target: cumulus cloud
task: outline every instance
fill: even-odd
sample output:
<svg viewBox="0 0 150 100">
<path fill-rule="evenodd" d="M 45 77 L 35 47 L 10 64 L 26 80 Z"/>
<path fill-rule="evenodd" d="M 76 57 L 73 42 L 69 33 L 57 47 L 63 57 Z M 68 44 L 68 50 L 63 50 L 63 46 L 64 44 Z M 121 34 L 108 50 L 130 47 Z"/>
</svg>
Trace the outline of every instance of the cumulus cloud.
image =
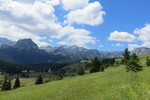
<svg viewBox="0 0 150 100">
<path fill-rule="evenodd" d="M 51 38 L 55 38 L 59 40 L 60 41 L 58 44 L 72 45 L 85 46 L 87 47 L 87 44 L 93 44 L 96 42 L 96 38 L 91 36 L 91 32 L 84 29 L 79 29 L 75 28 L 72 26 L 64 26 L 59 23 L 58 20 L 57 16 L 55 15 L 55 11 L 54 6 L 58 5 L 60 4 L 60 0 L 0 0 L 0 37 L 4 37 L 13 40 L 17 41 L 15 40 L 26 38 L 30 38 L 40 46 L 46 46 L 49 44 L 46 42 L 42 42 L 43 40 L 47 38 L 42 36 L 44 35 L 40 35 L 43 34 L 48 36 Z M 84 7 L 88 5 L 87 3 L 86 5 L 82 7 Z M 82 8 L 81 6 L 78 8 Z M 89 2 L 88 0 L 86 1 Z M 68 8 L 71 9 L 73 8 Z"/>
<path fill-rule="evenodd" d="M 0 15 L 1 13 L 0 19 L 7 21 L 10 23 L 11 23 L 18 27 L 26 30 L 32 32 L 30 33 L 34 33 L 38 34 L 41 33 L 45 34 L 50 33 L 56 33 L 56 32 L 61 26 L 55 22 L 57 18 L 54 13 L 55 9 L 51 6 L 46 3 L 47 2 L 42 2 L 36 1 L 32 3 L 28 4 L 27 4 L 20 2 L 10 0 L 6 0 L 1 3 L 0 10 Z"/>
<path fill-rule="evenodd" d="M 39 48 L 41 46 L 48 46 L 49 44 L 45 42 L 41 42 L 40 40 L 42 40 L 46 38 L 47 37 L 42 37 L 35 34 L 30 33 L 19 28 L 6 22 L 2 21 L 0 21 L 0 37 L 3 37 L 11 40 L 16 41 L 20 39 L 29 38 L 33 39 L 34 42 L 38 44 Z"/>
<path fill-rule="evenodd" d="M 134 44 L 128 44 L 129 51 L 130 49 L 131 51 L 135 49 L 135 48 L 142 47 L 140 45 Z"/>
<path fill-rule="evenodd" d="M 55 6 L 60 4 L 60 0 L 13 0 L 16 1 L 26 3 L 32 3 L 36 1 L 45 2 L 49 4 L 50 5 Z"/>
<path fill-rule="evenodd" d="M 118 43 L 116 44 L 112 44 L 112 46 L 117 46 L 115 47 L 123 46 L 125 45 Z"/>
<path fill-rule="evenodd" d="M 66 21 L 64 23 L 72 24 L 73 23 L 83 24 L 88 25 L 93 25 L 91 26 L 102 24 L 103 22 L 103 15 L 105 15 L 105 13 L 106 12 L 102 11 L 102 7 L 100 3 L 98 2 L 92 2 L 94 3 L 89 3 L 87 6 L 82 9 L 78 9 L 74 11 L 72 11 L 68 14 L 64 17 L 66 17 Z"/>
<path fill-rule="evenodd" d="M 133 35 L 126 32 L 121 32 L 115 31 L 109 34 L 111 35 L 107 38 L 110 40 L 117 41 L 127 42 L 131 42 L 135 41 L 136 37 Z"/>
<path fill-rule="evenodd" d="M 146 24 L 146 26 L 142 28 L 138 28 L 134 30 L 134 33 L 138 35 L 139 35 L 138 40 L 143 42 L 144 43 L 140 46 L 146 47 L 150 47 L 150 24 Z"/>
<path fill-rule="evenodd" d="M 15 40 L 25 38 L 30 38 L 34 40 L 39 46 L 43 45 L 47 45 L 48 44 L 44 42 L 40 42 L 41 39 L 44 39 L 38 35 L 41 34 L 56 34 L 59 29 L 63 27 L 60 24 L 56 23 L 57 18 L 54 13 L 55 10 L 52 5 L 49 5 L 48 0 L 44 1 L 46 2 L 42 2 L 39 0 L 35 1 L 31 3 L 27 3 L 16 0 L 17 1 L 9 0 L 1 0 L 0 5 L 0 25 L 1 29 L 0 36 L 3 37 L 15 39 Z"/>
<path fill-rule="evenodd" d="M 87 44 L 95 44 L 96 42 L 96 38 L 89 35 L 92 33 L 88 31 L 83 29 L 75 29 L 75 28 L 71 26 L 67 26 L 65 27 L 61 30 L 59 35 L 57 35 L 59 36 L 54 38 L 56 38 L 67 37 L 62 41 L 57 44 L 66 45 L 77 45 L 83 47 L 87 47 Z"/>
<path fill-rule="evenodd" d="M 62 0 L 63 8 L 68 11 L 69 10 L 74 10 L 82 8 L 88 5 L 89 1 L 90 0 Z"/>
</svg>

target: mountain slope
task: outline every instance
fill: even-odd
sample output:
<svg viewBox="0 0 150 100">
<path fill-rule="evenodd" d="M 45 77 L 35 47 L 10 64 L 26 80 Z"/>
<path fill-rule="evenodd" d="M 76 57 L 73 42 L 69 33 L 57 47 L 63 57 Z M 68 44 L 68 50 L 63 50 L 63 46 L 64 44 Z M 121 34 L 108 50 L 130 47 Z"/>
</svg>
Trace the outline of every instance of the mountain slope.
<svg viewBox="0 0 150 100">
<path fill-rule="evenodd" d="M 3 45 L 7 45 L 11 46 L 15 44 L 15 42 L 13 41 L 11 41 L 5 38 L 0 38 L 0 46 Z"/>
<path fill-rule="evenodd" d="M 136 48 L 131 52 L 136 54 L 139 55 L 150 54 L 150 48 Z"/>
<path fill-rule="evenodd" d="M 100 51 L 99 51 L 95 49 L 88 49 L 81 47 L 75 46 L 77 45 L 69 46 L 64 46 L 64 45 L 59 47 L 42 48 L 45 50 L 50 54 L 61 55 L 66 57 L 69 58 L 64 60 L 72 60 L 76 61 L 77 60 L 88 59 L 92 59 L 96 56 L 103 59 L 104 58 L 116 58 L 121 57 L 123 52 L 119 51 L 108 52 Z M 49 50 L 47 49 L 49 48 Z"/>
<path fill-rule="evenodd" d="M 119 51 L 111 52 L 106 52 L 100 51 L 93 49 L 88 49 L 81 47 L 75 46 L 77 45 L 69 46 L 64 46 L 64 45 L 57 47 L 53 47 L 49 46 L 47 47 L 43 47 L 39 49 L 37 45 L 30 39 L 20 39 L 22 40 L 18 40 L 16 44 L 11 46 L 6 44 L 5 45 L 3 44 L 0 48 L 0 60 L 6 61 L 7 62 L 18 63 L 27 64 L 44 63 L 66 63 L 73 62 L 85 59 L 92 59 L 96 56 L 102 59 L 105 58 L 116 58 L 121 57 L 123 52 Z"/>
<path fill-rule="evenodd" d="M 38 49 L 37 45 L 30 39 L 23 39 L 25 40 L 20 40 L 13 46 L 7 46 L 3 47 L 3 45 L 0 49 L 0 60 L 6 61 L 8 62 L 21 63 L 25 64 L 40 63 L 46 63 L 49 58 L 48 54 L 43 50 Z"/>
</svg>

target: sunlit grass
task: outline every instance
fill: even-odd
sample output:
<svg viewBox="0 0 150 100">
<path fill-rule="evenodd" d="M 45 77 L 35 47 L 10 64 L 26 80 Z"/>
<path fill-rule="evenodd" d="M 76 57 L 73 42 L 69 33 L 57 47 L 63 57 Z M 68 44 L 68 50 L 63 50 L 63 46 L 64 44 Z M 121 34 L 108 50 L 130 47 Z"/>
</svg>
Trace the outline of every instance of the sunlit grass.
<svg viewBox="0 0 150 100">
<path fill-rule="evenodd" d="M 24 87 L 14 90 L 4 92 L 0 92 L 0 100 L 140 100 L 135 93 L 135 89 L 133 91 L 130 83 L 130 79 L 131 73 L 127 73 L 124 66 L 121 65 L 120 67 L 114 67 L 106 69 L 104 72 L 95 73 L 91 74 L 87 74 L 82 76 L 68 77 L 63 80 L 57 81 L 52 81 L 52 82 L 37 86 L 32 86 Z M 140 91 L 142 95 L 142 97 L 141 95 L 142 100 L 149 100 L 150 96 L 150 89 L 149 91 L 150 83 L 150 67 L 144 67 L 143 71 L 138 73 L 137 76 L 137 82 L 134 84 L 137 85 L 136 91 Z M 140 56 L 141 60 L 141 64 L 144 64 L 146 56 Z M 31 81 L 33 82 L 33 80 L 28 81 L 27 83 Z M 25 84 L 26 80 L 24 83 Z"/>
</svg>

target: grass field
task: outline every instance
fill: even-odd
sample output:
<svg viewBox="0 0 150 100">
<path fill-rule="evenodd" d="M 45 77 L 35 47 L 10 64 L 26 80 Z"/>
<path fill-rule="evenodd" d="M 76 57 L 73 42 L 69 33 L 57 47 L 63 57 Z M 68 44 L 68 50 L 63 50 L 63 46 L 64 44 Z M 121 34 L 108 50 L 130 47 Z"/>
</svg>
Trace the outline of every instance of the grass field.
<svg viewBox="0 0 150 100">
<path fill-rule="evenodd" d="M 34 78 L 20 78 L 21 86 L 33 86 L 35 84 L 35 80 L 37 79 Z M 12 80 L 12 87 L 14 84 L 15 80 L 16 79 Z"/>
<path fill-rule="evenodd" d="M 64 80 L 56 81 L 37 86 L 32 86 L 24 87 L 14 90 L 2 92 L 1 90 L 0 94 L 0 100 L 150 100 L 150 67 L 144 67 L 143 71 L 138 73 L 137 76 L 137 80 L 136 82 L 138 83 L 137 88 L 133 91 L 130 79 L 131 73 L 127 73 L 124 66 L 121 65 L 120 67 L 114 67 L 106 69 L 105 72 L 101 72 L 92 74 L 87 74 L 82 76 L 70 77 L 64 78 Z M 144 64 L 146 56 L 140 56 L 142 66 Z M 135 91 L 138 91 L 139 96 L 135 94 Z M 29 80 L 32 81 L 34 80 Z"/>
</svg>

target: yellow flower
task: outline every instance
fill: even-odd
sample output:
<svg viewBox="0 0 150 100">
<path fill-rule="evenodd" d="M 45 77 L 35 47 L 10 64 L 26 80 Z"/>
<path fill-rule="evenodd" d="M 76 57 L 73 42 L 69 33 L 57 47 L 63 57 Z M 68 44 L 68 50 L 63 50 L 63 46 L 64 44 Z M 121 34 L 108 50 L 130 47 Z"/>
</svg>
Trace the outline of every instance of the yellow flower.
<svg viewBox="0 0 150 100">
<path fill-rule="evenodd" d="M 139 85 L 141 88 L 145 88 L 146 87 L 146 83 L 144 82 L 140 83 L 139 84 Z"/>
<path fill-rule="evenodd" d="M 135 92 L 130 88 L 128 92 L 128 95 L 131 96 L 136 96 Z"/>
</svg>

